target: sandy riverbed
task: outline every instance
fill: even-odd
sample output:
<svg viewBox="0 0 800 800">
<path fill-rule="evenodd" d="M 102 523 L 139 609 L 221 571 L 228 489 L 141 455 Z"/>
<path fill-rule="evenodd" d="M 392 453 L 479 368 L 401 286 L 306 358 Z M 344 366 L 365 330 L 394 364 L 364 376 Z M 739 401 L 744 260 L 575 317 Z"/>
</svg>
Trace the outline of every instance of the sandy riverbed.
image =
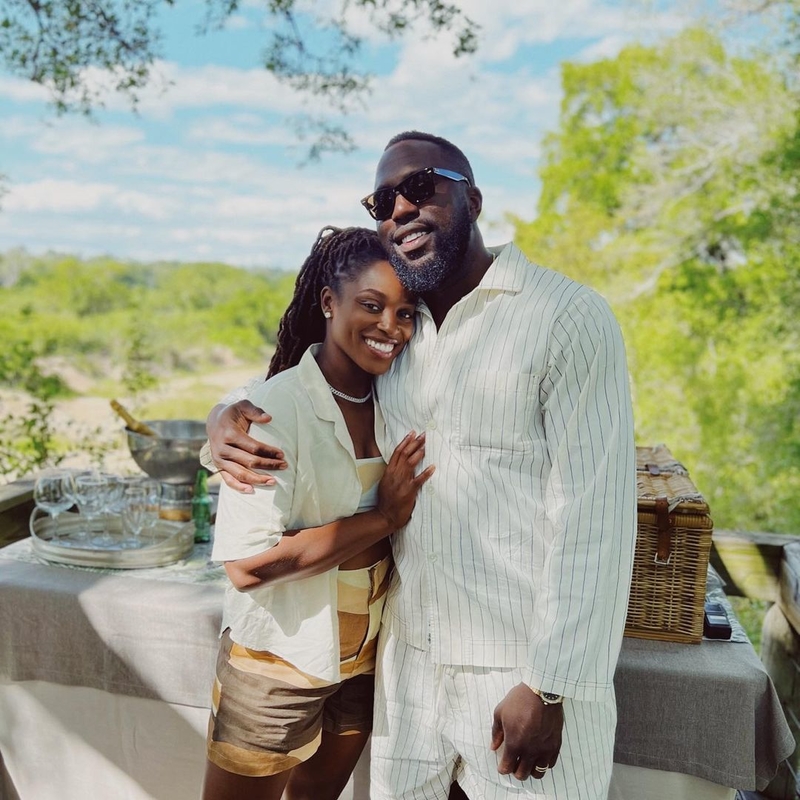
<svg viewBox="0 0 800 800">
<path fill-rule="evenodd" d="M 140 472 L 129 453 L 124 435 L 124 421 L 111 409 L 108 398 L 91 395 L 91 385 L 76 374 L 68 379 L 73 389 L 82 395 L 56 402 L 52 420 L 57 437 L 74 441 L 87 440 L 112 449 L 104 456 L 102 464 L 92 463 L 92 455 L 87 451 L 77 451 L 64 460 L 63 465 L 71 467 L 98 466 L 107 471 L 128 474 Z M 231 367 L 202 375 L 202 388 L 208 399 L 208 409 L 229 390 L 243 384 L 255 374 L 255 368 L 251 365 L 244 367 Z M 190 391 L 196 393 L 199 377 L 193 376 L 162 379 L 157 386 L 137 400 L 138 407 L 160 401 L 179 400 Z M 0 417 L 23 414 L 28 403 L 22 394 L 3 390 L 0 394 Z M 119 396 L 119 401 L 124 405 L 128 405 L 127 397 Z M 0 483 L 7 482 L 8 478 L 0 477 Z"/>
</svg>

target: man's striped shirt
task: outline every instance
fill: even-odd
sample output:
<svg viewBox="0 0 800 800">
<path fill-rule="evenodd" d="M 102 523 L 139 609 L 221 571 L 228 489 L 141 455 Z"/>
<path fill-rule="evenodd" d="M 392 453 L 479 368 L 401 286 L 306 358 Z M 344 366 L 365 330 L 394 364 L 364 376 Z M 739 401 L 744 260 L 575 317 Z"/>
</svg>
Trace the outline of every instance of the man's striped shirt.
<svg viewBox="0 0 800 800">
<path fill-rule="evenodd" d="M 436 464 L 436 472 L 421 491 L 409 525 L 392 537 L 397 572 L 383 618 L 394 634 L 417 648 L 429 650 L 435 663 L 480 666 L 523 666 L 530 686 L 585 700 L 598 699 L 610 689 L 622 637 L 631 574 L 635 529 L 635 461 L 629 381 L 622 336 L 612 313 L 600 295 L 558 273 L 530 263 L 515 245 L 502 247 L 480 284 L 450 310 L 439 330 L 422 303 L 413 340 L 377 385 L 392 447 L 412 428 L 427 433 L 425 464 Z"/>
</svg>

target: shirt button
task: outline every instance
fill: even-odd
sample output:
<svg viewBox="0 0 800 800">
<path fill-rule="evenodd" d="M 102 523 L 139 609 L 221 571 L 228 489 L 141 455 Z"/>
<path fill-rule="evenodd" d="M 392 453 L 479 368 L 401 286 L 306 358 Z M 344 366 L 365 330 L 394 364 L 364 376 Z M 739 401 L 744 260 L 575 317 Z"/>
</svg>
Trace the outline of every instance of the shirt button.
<svg viewBox="0 0 800 800">
<path fill-rule="evenodd" d="M 432 484 L 428 483 L 426 485 L 426 490 L 427 494 L 432 495 L 434 492 L 434 488 Z"/>
<path fill-rule="evenodd" d="M 428 556 L 428 560 L 432 563 L 433 563 L 438 559 L 437 554 L 431 552 Z"/>
<path fill-rule="evenodd" d="M 427 424 L 427 430 L 431 431 L 435 430 L 437 426 L 435 420 L 431 419 L 430 419 Z"/>
</svg>

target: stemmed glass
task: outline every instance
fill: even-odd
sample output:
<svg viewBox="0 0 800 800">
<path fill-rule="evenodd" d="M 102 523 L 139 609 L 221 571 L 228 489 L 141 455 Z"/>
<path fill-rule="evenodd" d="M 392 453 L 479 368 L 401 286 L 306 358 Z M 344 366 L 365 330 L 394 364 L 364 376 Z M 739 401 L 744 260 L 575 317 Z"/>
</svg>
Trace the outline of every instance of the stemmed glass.
<svg viewBox="0 0 800 800">
<path fill-rule="evenodd" d="M 34 500 L 36 507 L 46 512 L 53 520 L 53 539 L 58 540 L 60 536 L 58 521 L 58 516 L 72 506 L 74 502 L 72 491 L 72 474 L 66 470 L 50 470 L 37 477 L 34 486 Z"/>
<path fill-rule="evenodd" d="M 96 473 L 83 473 L 76 476 L 74 480 L 75 490 L 75 500 L 81 513 L 87 518 L 87 527 L 92 529 L 94 521 L 102 514 L 105 506 L 106 478 Z M 74 537 L 82 541 L 87 538 L 87 531 L 81 526 L 80 532 Z"/>
<path fill-rule="evenodd" d="M 154 537 L 155 526 L 158 522 L 160 515 L 161 493 L 161 483 L 155 479 L 149 478 L 142 478 L 141 485 L 145 488 L 147 500 L 144 529 L 151 533 L 151 538 Z"/>
<path fill-rule="evenodd" d="M 140 535 L 145 525 L 148 511 L 148 493 L 143 485 L 135 485 L 125 488 L 122 509 L 122 516 L 123 526 L 129 537 L 123 540 L 122 546 L 126 548 L 137 548 L 141 547 Z"/>
<path fill-rule="evenodd" d="M 103 527 L 101 533 L 92 540 L 92 544 L 101 547 L 111 547 L 115 542 L 110 530 L 111 517 L 120 513 L 123 493 L 125 487 L 122 481 L 118 476 L 102 472 L 100 476 L 105 480 L 105 486 L 103 492 Z"/>
</svg>

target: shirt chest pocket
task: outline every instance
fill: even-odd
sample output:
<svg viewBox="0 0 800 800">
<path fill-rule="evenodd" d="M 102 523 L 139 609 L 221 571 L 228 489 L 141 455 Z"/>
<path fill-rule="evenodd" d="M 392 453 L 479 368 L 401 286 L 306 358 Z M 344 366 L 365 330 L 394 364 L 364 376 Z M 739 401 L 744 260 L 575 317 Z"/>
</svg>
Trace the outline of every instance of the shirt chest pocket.
<svg viewBox="0 0 800 800">
<path fill-rule="evenodd" d="M 458 396 L 455 402 L 456 414 L 456 438 L 459 446 L 510 451 L 527 451 L 532 449 L 535 420 L 534 415 L 538 414 L 539 373 L 514 373 L 486 370 L 469 372 L 456 390 Z"/>
</svg>

